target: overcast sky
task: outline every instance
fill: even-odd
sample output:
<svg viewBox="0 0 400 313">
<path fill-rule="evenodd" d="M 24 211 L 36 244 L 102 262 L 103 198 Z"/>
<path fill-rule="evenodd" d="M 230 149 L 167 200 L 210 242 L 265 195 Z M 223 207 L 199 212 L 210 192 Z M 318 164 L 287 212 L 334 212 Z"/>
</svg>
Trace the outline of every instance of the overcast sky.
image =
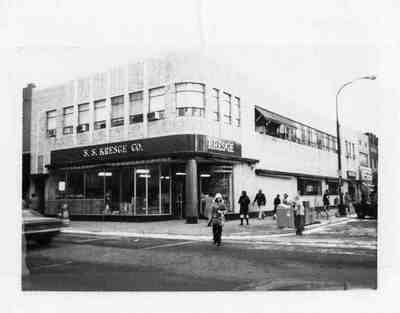
<svg viewBox="0 0 400 313">
<path fill-rule="evenodd" d="M 376 44 L 383 37 L 379 29 L 383 22 L 379 11 L 388 9 L 371 1 L 280 1 L 272 6 L 259 1 L 153 1 L 77 1 L 51 0 L 33 1 L 3 1 L 0 20 L 6 41 L 15 52 L 15 67 L 12 74 L 13 81 L 22 87 L 29 82 L 33 82 L 40 88 L 63 82 L 81 75 L 103 70 L 115 65 L 123 64 L 149 56 L 161 55 L 165 53 L 205 49 L 209 56 L 232 66 L 249 77 L 249 83 L 279 95 L 287 105 L 278 107 L 279 112 L 304 122 L 311 114 L 330 119 L 328 123 L 315 121 L 315 126 L 330 131 L 334 130 L 335 106 L 335 93 L 342 84 L 357 77 L 374 74 L 379 76 L 377 81 L 360 81 L 346 88 L 340 96 L 341 118 L 343 123 L 355 129 L 379 133 L 379 121 L 376 117 L 381 107 L 382 97 L 379 80 L 380 56 Z M 274 103 L 264 105 L 275 111 Z"/>
</svg>

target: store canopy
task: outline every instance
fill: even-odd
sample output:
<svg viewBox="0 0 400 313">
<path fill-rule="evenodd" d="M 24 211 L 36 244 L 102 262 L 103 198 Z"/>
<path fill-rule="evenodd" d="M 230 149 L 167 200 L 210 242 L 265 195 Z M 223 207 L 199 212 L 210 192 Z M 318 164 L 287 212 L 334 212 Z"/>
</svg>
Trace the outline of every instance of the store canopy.
<svg viewBox="0 0 400 313">
<path fill-rule="evenodd" d="M 267 120 L 268 120 L 272 121 L 278 124 L 283 124 L 290 127 L 297 128 L 297 126 L 295 122 L 285 117 L 278 114 L 264 109 L 258 106 L 256 106 L 255 109 Z"/>
</svg>

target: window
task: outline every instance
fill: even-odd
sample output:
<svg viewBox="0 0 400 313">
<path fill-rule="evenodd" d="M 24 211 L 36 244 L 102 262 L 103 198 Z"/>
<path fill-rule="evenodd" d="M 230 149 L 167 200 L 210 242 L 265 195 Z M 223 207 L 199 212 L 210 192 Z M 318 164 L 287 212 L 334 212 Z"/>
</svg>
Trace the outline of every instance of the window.
<svg viewBox="0 0 400 313">
<path fill-rule="evenodd" d="M 105 185 L 104 187 L 105 177 L 101 174 L 105 174 L 103 169 L 98 169 L 100 170 L 93 170 L 86 172 L 85 182 L 86 190 L 85 189 L 87 199 L 104 199 L 104 193 Z"/>
<path fill-rule="evenodd" d="M 163 112 L 165 109 L 165 88 L 163 87 L 160 87 L 149 90 L 149 112 Z"/>
<path fill-rule="evenodd" d="M 234 101 L 232 111 L 233 120 L 234 126 L 240 127 L 240 98 L 236 97 L 234 97 Z"/>
<path fill-rule="evenodd" d="M 129 95 L 130 117 L 130 124 L 143 122 L 143 93 L 144 92 L 140 91 L 138 92 L 130 93 Z"/>
<path fill-rule="evenodd" d="M 231 95 L 227 93 L 223 92 L 222 96 L 221 107 L 220 106 L 222 121 L 226 124 L 231 124 Z"/>
<path fill-rule="evenodd" d="M 50 137 L 55 137 L 56 135 L 56 110 L 46 111 L 47 134 L 47 136 Z"/>
<path fill-rule="evenodd" d="M 72 171 L 68 173 L 67 174 L 67 180 L 66 197 L 69 198 L 73 198 L 77 199 L 84 198 L 84 172 L 82 171 Z"/>
<path fill-rule="evenodd" d="M 365 153 L 360 152 L 360 165 L 363 166 L 367 167 L 368 165 L 368 155 Z"/>
<path fill-rule="evenodd" d="M 95 130 L 100 129 L 102 129 L 106 127 L 106 100 L 99 100 L 94 102 L 94 128 Z"/>
<path fill-rule="evenodd" d="M 212 118 L 214 121 L 218 121 L 220 120 L 220 116 L 219 99 L 219 90 L 214 88 L 212 90 L 211 98 L 210 109 L 212 113 Z"/>
<path fill-rule="evenodd" d="M 197 83 L 177 83 L 176 86 L 176 94 L 177 108 L 178 116 L 195 116 L 204 117 L 205 109 L 205 94 L 204 85 Z"/>
<path fill-rule="evenodd" d="M 117 96 L 111 98 L 111 127 L 121 126 L 124 125 L 124 96 Z"/>
<path fill-rule="evenodd" d="M 323 134 L 322 134 L 318 132 L 316 132 L 317 147 L 318 149 L 322 149 L 323 147 Z"/>
<path fill-rule="evenodd" d="M 356 144 L 352 143 L 352 155 L 354 161 L 355 159 L 355 145 Z"/>
<path fill-rule="evenodd" d="M 298 186 L 298 190 L 300 193 L 300 195 L 321 195 L 322 193 L 322 186 L 321 181 L 312 179 L 308 179 L 298 178 L 297 180 Z"/>
<path fill-rule="evenodd" d="M 333 148 L 334 152 L 338 152 L 337 148 L 338 150 L 337 138 L 334 137 L 332 138 L 333 142 Z"/>
<path fill-rule="evenodd" d="M 78 105 L 78 124 L 77 131 L 78 133 L 85 132 L 89 130 L 89 103 L 86 103 Z"/>
<path fill-rule="evenodd" d="M 328 194 L 331 195 L 337 195 L 338 193 L 338 182 L 334 181 L 327 181 L 327 186 Z"/>
<path fill-rule="evenodd" d="M 73 132 L 73 106 L 69 106 L 71 107 L 65 107 L 63 110 L 63 134 L 72 134 Z"/>
</svg>

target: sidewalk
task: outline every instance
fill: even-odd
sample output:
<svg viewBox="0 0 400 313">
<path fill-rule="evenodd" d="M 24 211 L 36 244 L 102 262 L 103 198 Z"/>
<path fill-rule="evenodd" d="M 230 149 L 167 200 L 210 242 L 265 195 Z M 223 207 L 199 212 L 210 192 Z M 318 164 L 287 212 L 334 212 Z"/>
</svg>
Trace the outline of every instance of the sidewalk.
<svg viewBox="0 0 400 313">
<path fill-rule="evenodd" d="M 209 240 L 212 238 L 211 227 L 207 227 L 207 220 L 199 220 L 198 224 L 186 224 L 184 220 L 171 220 L 165 221 L 140 223 L 128 222 L 104 222 L 82 221 L 71 221 L 70 226 L 62 230 L 65 233 L 101 235 L 106 236 L 137 237 L 192 240 Z M 250 225 L 240 226 L 238 220 L 228 221 L 224 223 L 223 234 L 224 239 L 239 240 L 260 239 L 272 237 L 289 236 L 295 234 L 295 229 L 287 228 L 278 228 L 275 220 L 270 216 L 262 220 L 254 219 L 249 220 Z M 331 224 L 341 223 L 350 220 L 352 217 L 332 217 L 328 220 L 324 219 L 315 224 L 309 225 L 305 227 L 305 231 L 322 227 Z"/>
</svg>

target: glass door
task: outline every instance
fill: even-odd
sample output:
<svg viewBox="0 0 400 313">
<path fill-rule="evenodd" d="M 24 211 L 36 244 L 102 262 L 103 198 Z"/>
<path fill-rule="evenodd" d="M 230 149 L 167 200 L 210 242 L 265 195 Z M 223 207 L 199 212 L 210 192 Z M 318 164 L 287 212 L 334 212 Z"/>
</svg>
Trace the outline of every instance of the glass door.
<svg viewBox="0 0 400 313">
<path fill-rule="evenodd" d="M 135 169 L 135 210 L 134 214 L 137 215 L 147 215 L 147 181 L 150 175 L 149 176 L 149 171 L 148 169 L 143 167 L 144 168 L 139 168 Z"/>
</svg>

